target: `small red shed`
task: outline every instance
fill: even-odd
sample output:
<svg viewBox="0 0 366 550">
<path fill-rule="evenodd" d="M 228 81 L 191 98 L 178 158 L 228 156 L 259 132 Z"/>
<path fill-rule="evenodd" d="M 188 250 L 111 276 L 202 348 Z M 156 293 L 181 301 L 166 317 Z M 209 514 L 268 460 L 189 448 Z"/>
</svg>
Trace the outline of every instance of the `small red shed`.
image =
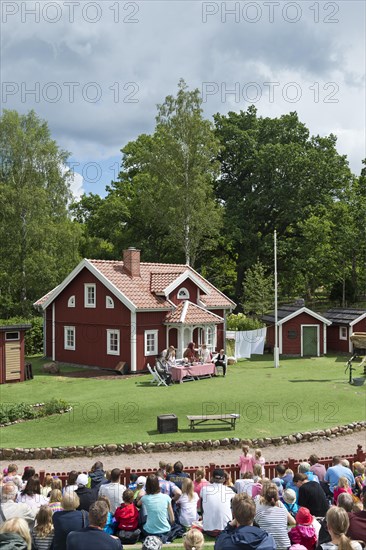
<svg viewBox="0 0 366 550">
<path fill-rule="evenodd" d="M 333 323 L 328 329 L 327 333 L 328 343 L 328 350 L 336 352 L 353 353 L 353 345 L 350 339 L 351 334 L 355 332 L 366 332 L 366 309 L 331 308 L 323 315 Z"/>
<path fill-rule="evenodd" d="M 24 339 L 25 335 L 25 331 L 31 328 L 31 325 L 5 325 L 0 327 L 0 384 L 24 381 L 26 379 L 25 364 L 25 344 Z"/>
<path fill-rule="evenodd" d="M 331 321 L 303 306 L 291 305 L 283 305 L 278 310 L 278 339 L 279 353 L 283 355 L 308 356 L 319 356 L 327 353 L 327 327 L 331 325 Z M 274 312 L 262 317 L 262 320 L 266 323 L 267 329 L 266 345 L 273 348 L 275 344 L 275 317 Z"/>
</svg>

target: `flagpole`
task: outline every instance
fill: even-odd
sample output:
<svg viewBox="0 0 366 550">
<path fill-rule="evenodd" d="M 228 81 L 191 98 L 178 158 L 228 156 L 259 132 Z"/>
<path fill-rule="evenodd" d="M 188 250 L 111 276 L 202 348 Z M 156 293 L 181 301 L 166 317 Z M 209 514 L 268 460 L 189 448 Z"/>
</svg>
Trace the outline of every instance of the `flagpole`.
<svg viewBox="0 0 366 550">
<path fill-rule="evenodd" d="M 277 368 L 279 367 L 279 360 L 278 337 L 278 306 L 277 301 L 278 303 L 277 288 L 277 233 L 274 229 L 274 275 L 275 297 L 275 324 L 274 328 L 275 332 L 274 358 L 274 367 Z"/>
</svg>

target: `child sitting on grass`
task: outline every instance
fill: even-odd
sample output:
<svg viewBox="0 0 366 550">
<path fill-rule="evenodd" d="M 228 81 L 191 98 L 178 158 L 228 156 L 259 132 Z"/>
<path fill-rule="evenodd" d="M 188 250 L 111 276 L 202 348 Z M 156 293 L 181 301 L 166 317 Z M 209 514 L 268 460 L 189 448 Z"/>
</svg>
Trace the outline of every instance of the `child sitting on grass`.
<svg viewBox="0 0 366 550">
<path fill-rule="evenodd" d="M 189 530 L 186 534 L 184 538 L 184 542 L 183 542 L 185 550 L 201 550 L 203 547 L 204 543 L 204 539 L 203 535 L 201 531 L 195 528 Z"/>
<path fill-rule="evenodd" d="M 338 481 L 338 486 L 335 487 L 334 490 L 333 494 L 334 504 L 337 505 L 338 496 L 342 493 L 348 493 L 352 495 L 352 490 L 349 485 L 348 479 L 345 477 L 341 476 Z"/>
<path fill-rule="evenodd" d="M 182 526 L 187 527 L 191 527 L 192 523 L 198 520 L 197 505 L 199 498 L 197 494 L 194 490 L 194 486 L 192 480 L 189 478 L 184 478 L 182 482 L 182 495 L 178 498 L 177 504 L 179 507 L 179 522 Z"/>
<path fill-rule="evenodd" d="M 296 526 L 291 529 L 288 534 L 292 544 L 299 544 L 304 546 L 308 550 L 313 550 L 316 546 L 318 538 L 315 528 L 313 524 L 314 519 L 309 510 L 304 507 L 300 507 L 296 515 Z"/>
<path fill-rule="evenodd" d="M 54 534 L 54 530 L 52 518 L 52 511 L 50 507 L 46 505 L 42 505 L 39 510 L 36 516 L 36 524 L 33 528 L 31 533 L 32 539 L 32 548 L 41 548 L 47 550 L 51 548 L 53 544 Z"/>
<path fill-rule="evenodd" d="M 138 528 L 139 516 L 139 512 L 134 503 L 134 492 L 127 488 L 123 493 L 123 502 L 116 510 L 114 516 L 117 523 L 117 534 L 122 543 L 132 544 L 138 540 L 141 531 Z"/>
</svg>

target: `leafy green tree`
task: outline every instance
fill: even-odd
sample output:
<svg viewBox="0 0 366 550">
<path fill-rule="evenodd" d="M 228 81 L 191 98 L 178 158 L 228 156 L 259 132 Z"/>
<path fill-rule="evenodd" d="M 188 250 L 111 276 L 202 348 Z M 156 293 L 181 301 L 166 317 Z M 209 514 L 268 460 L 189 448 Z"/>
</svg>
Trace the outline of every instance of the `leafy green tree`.
<svg viewBox="0 0 366 550">
<path fill-rule="evenodd" d="M 211 123 L 203 119 L 199 89 L 189 91 L 184 81 L 180 79 L 177 96 L 168 96 L 163 104 L 158 106 L 155 132 L 151 135 L 140 135 L 136 141 L 128 143 L 123 149 L 122 170 L 117 181 L 111 187 L 108 199 L 115 197 L 124 201 L 128 211 L 123 239 L 134 245 L 143 248 L 145 259 L 157 259 L 169 261 L 184 261 L 192 266 L 203 252 L 214 248 L 221 221 L 221 209 L 214 199 L 213 182 L 218 175 L 219 166 L 215 158 L 218 153 L 218 142 Z"/>
<path fill-rule="evenodd" d="M 17 314 L 28 315 L 33 301 L 62 280 L 78 260 L 79 230 L 68 215 L 68 202 L 71 197 L 69 183 L 71 172 L 64 169 L 69 154 L 59 148 L 56 142 L 51 138 L 47 123 L 38 118 L 34 111 L 22 116 L 15 111 L 4 111 L 0 121 L 0 208 L 0 314 L 5 317 Z"/>
<path fill-rule="evenodd" d="M 274 284 L 272 275 L 267 274 L 264 266 L 261 262 L 257 261 L 252 267 L 247 270 L 244 281 L 244 310 L 258 316 L 262 315 L 274 307 Z"/>
<path fill-rule="evenodd" d="M 237 264 L 236 301 L 240 301 L 245 273 L 255 262 L 257 258 L 266 266 L 272 265 L 273 251 L 273 231 L 277 229 L 279 249 L 279 268 L 280 284 L 287 283 L 288 294 L 295 289 L 299 293 L 300 276 L 293 270 L 294 250 L 302 258 L 298 224 L 309 216 L 316 206 L 330 207 L 349 186 L 352 176 L 345 158 L 337 153 L 335 135 L 325 137 L 311 136 L 309 131 L 294 112 L 274 119 L 258 117 L 256 109 L 252 105 L 247 111 L 238 113 L 230 112 L 226 115 L 216 114 L 215 119 L 217 134 L 222 144 L 219 156 L 222 173 L 216 184 L 217 196 L 224 206 L 224 226 L 227 237 L 237 254 Z"/>
</svg>

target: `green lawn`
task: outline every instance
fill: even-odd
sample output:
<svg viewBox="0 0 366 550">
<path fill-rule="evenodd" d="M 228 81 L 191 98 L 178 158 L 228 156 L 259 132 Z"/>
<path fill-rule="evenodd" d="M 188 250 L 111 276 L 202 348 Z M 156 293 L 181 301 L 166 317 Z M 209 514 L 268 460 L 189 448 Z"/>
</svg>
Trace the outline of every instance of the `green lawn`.
<svg viewBox="0 0 366 550">
<path fill-rule="evenodd" d="M 39 358 L 31 358 L 35 375 L 34 380 L 0 387 L 2 403 L 26 402 L 33 403 L 49 400 L 53 397 L 65 399 L 73 405 L 73 411 L 63 415 L 18 424 L 1 429 L 1 447 L 36 447 L 116 443 L 221 438 L 229 435 L 241 438 L 267 437 L 329 427 L 366 418 L 366 385 L 360 387 L 350 386 L 344 373 L 346 359 L 333 357 L 302 359 L 282 359 L 280 369 L 273 369 L 273 361 L 270 356 L 261 356 L 255 359 L 246 360 L 228 368 L 227 378 L 220 377 L 181 384 L 170 387 L 150 386 L 150 376 L 138 376 L 127 379 L 107 380 L 79 379 L 43 374 L 40 370 L 42 362 Z M 209 425 L 204 425 L 192 432 L 188 428 L 186 414 L 211 414 L 236 412 L 241 414 L 235 432 Z M 157 432 L 157 414 L 174 413 L 178 416 L 179 433 L 162 435 Z M 361 376 L 360 369 L 356 369 L 354 376 Z M 62 372 L 69 372 L 71 368 L 62 367 Z"/>
</svg>

